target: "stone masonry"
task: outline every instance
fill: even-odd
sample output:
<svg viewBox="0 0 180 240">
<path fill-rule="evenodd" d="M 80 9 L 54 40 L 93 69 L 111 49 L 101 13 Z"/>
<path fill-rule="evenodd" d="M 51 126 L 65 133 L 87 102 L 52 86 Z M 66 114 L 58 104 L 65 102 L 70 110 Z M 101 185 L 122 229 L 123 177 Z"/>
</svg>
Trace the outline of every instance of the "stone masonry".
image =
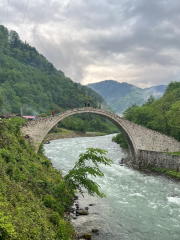
<svg viewBox="0 0 180 240">
<path fill-rule="evenodd" d="M 136 160 L 138 156 L 138 151 L 141 150 L 160 152 L 175 152 L 180 151 L 180 142 L 179 142 L 173 138 L 157 132 L 146 128 L 124 119 L 112 113 L 96 108 L 86 107 L 84 108 L 74 109 L 70 110 L 57 114 L 53 117 L 54 116 L 44 117 L 39 118 L 36 120 L 30 121 L 22 125 L 21 130 L 26 139 L 33 142 L 38 149 L 39 146 L 47 134 L 57 123 L 61 121 L 67 117 L 75 114 L 84 113 L 90 113 L 99 115 L 104 117 L 108 119 L 116 125 L 125 136 L 129 145 L 132 157 Z"/>
<path fill-rule="evenodd" d="M 150 166 L 162 168 L 175 170 L 180 171 L 180 156 L 178 155 L 172 155 L 159 152 L 151 151 L 139 150 L 138 157 L 139 162 L 141 163 L 140 166 Z"/>
</svg>

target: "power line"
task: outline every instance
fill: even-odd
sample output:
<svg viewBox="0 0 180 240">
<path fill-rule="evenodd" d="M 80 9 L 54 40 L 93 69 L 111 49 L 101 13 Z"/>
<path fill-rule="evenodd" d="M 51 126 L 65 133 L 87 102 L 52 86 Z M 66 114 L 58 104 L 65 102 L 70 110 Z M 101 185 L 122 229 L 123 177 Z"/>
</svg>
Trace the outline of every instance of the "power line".
<svg viewBox="0 0 180 240">
<path fill-rule="evenodd" d="M 20 35 L 21 35 L 24 23 L 26 15 L 28 4 L 29 0 L 27 0 L 25 11 L 23 19 L 23 22 L 21 28 Z"/>
<path fill-rule="evenodd" d="M 6 29 L 7 27 L 8 16 L 9 6 L 9 0 L 8 1 L 7 9 L 6 20 Z"/>
</svg>

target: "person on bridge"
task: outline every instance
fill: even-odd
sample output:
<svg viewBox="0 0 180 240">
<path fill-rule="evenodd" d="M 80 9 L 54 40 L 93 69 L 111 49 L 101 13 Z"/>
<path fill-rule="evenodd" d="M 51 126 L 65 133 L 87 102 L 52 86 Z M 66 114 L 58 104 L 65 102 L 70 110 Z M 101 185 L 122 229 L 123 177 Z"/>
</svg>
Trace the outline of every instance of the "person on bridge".
<svg viewBox="0 0 180 240">
<path fill-rule="evenodd" d="M 87 106 L 90 107 L 90 103 L 88 102 Z"/>
<path fill-rule="evenodd" d="M 52 115 L 54 118 L 54 112 L 56 111 L 52 110 Z"/>
<path fill-rule="evenodd" d="M 85 108 L 87 104 L 85 101 Z"/>
</svg>

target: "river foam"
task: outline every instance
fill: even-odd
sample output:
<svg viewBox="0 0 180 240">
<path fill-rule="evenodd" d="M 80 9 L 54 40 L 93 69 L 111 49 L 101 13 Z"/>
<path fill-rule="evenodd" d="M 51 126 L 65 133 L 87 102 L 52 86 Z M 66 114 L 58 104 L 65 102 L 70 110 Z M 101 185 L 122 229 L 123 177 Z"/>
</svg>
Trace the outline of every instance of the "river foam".
<svg viewBox="0 0 180 240">
<path fill-rule="evenodd" d="M 107 197 L 103 199 L 95 197 L 89 197 L 86 193 L 86 197 L 79 201 L 86 206 L 90 203 L 97 204 L 89 208 L 90 213 L 87 218 L 81 217 L 74 221 L 74 225 L 79 223 L 79 228 L 85 225 L 89 232 L 94 225 L 99 228 L 100 234 L 93 239 L 112 240 L 179 240 L 180 230 L 177 226 L 180 226 L 180 188 L 179 184 L 170 180 L 156 176 L 147 175 L 117 164 L 125 155 L 117 143 L 111 142 L 112 136 L 101 136 L 103 137 L 65 139 L 55 140 L 45 146 L 45 153 L 51 160 L 54 167 L 58 169 L 62 169 L 65 174 L 72 168 L 77 160 L 80 153 L 85 152 L 87 147 L 101 148 L 109 151 L 107 157 L 112 159 L 113 163 L 111 167 L 106 167 L 101 165 L 101 169 L 105 174 L 104 178 L 99 177 L 94 180 L 101 186 L 101 191 L 105 193 Z M 86 220 L 89 220 L 90 225 Z"/>
</svg>

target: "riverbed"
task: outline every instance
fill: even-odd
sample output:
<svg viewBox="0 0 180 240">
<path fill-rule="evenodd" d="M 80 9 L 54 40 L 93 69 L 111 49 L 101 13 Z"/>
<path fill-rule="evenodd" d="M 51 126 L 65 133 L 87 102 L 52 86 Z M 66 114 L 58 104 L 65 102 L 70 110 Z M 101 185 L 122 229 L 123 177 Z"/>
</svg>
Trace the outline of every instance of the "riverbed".
<svg viewBox="0 0 180 240">
<path fill-rule="evenodd" d="M 54 167 L 62 170 L 64 175 L 73 167 L 78 158 L 79 154 L 85 152 L 87 147 L 100 148 L 108 151 L 107 157 L 113 159 L 113 164 L 111 166 L 99 166 L 105 175 L 103 178 L 98 177 L 94 180 L 101 186 L 101 191 L 106 194 L 106 198 L 90 197 L 85 193 L 85 197 L 79 200 L 81 206 L 89 206 L 89 216 L 79 216 L 73 223 L 76 229 L 90 231 L 94 228 L 99 229 L 99 234 L 92 239 L 113 240 L 180 240 L 180 184 L 162 177 L 154 176 L 145 174 L 129 168 L 125 166 L 120 166 L 119 161 L 127 155 L 122 150 L 117 143 L 112 142 L 112 135 L 106 135 L 108 136 L 65 139 L 54 140 L 45 146 L 45 155 L 50 158 Z M 89 204 L 95 204 L 90 207 Z"/>
</svg>

